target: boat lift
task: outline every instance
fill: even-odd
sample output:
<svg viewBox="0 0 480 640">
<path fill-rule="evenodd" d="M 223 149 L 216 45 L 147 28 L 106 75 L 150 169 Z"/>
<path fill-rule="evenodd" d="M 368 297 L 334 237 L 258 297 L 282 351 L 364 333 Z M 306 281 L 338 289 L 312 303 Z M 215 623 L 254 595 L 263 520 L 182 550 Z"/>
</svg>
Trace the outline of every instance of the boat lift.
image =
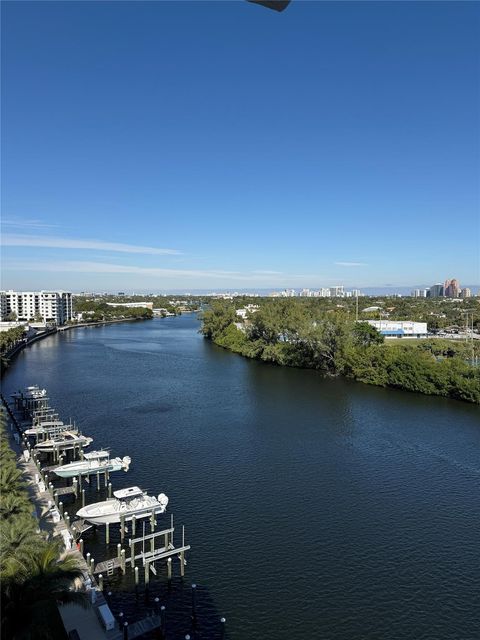
<svg viewBox="0 0 480 640">
<path fill-rule="evenodd" d="M 163 530 L 146 534 L 146 523 L 143 521 L 143 536 L 130 538 L 128 542 L 129 552 L 128 557 L 120 542 L 117 546 L 117 557 L 109 559 L 94 565 L 93 572 L 101 577 L 105 574 L 112 575 L 114 569 L 119 569 L 125 574 L 127 564 L 134 571 L 136 587 L 139 583 L 139 568 L 136 564 L 138 560 L 142 567 L 143 565 L 145 586 L 147 589 L 150 579 L 150 572 L 157 576 L 156 562 L 165 560 L 167 568 L 167 577 L 170 581 L 172 577 L 172 558 L 177 557 L 180 563 L 180 575 L 184 578 L 186 562 L 185 554 L 191 547 L 185 544 L 185 529 L 182 524 L 182 537 L 181 546 L 175 548 L 174 541 L 174 535 L 173 514 L 171 514 L 171 526 Z M 133 517 L 132 522 L 132 536 L 135 536 L 137 523 Z M 161 547 L 154 548 L 157 540 L 161 540 Z M 106 542 L 109 543 L 109 532 L 107 526 L 106 533 Z"/>
</svg>

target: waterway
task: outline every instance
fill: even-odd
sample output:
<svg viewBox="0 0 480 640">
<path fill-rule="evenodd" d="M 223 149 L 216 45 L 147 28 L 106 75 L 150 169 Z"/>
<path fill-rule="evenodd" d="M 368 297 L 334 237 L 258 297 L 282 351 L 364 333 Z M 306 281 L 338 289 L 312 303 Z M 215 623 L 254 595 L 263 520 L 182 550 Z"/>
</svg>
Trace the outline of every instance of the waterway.
<svg viewBox="0 0 480 640">
<path fill-rule="evenodd" d="M 275 367 L 250 361 L 209 343 L 198 334 L 199 323 L 193 315 L 69 331 L 40 341 L 21 353 L 3 380 L 4 394 L 34 382 L 48 389 L 51 402 L 64 417 L 72 416 L 86 433 L 94 437 L 95 447 L 110 447 L 114 455 L 133 457 L 130 472 L 112 475 L 115 489 L 136 484 L 155 493 L 167 492 L 177 523 L 184 522 L 191 549 L 186 578 L 206 588 L 214 610 L 227 618 L 228 637 L 240 640 L 283 640 L 315 638 L 325 640 L 396 639 L 474 640 L 480 638 L 480 456 L 480 413 L 477 407 L 456 401 L 376 388 L 341 380 L 325 380 L 318 372 Z"/>
</svg>

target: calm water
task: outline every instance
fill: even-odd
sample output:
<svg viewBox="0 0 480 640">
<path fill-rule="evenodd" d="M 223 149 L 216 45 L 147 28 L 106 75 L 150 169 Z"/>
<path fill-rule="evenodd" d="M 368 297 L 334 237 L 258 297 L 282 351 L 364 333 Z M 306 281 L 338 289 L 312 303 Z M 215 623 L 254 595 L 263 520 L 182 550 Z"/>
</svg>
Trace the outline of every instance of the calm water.
<svg viewBox="0 0 480 640">
<path fill-rule="evenodd" d="M 47 387 L 53 403 L 65 417 L 73 416 L 97 446 L 111 447 L 113 455 L 131 455 L 133 462 L 129 473 L 112 475 L 115 488 L 137 484 L 155 493 L 166 492 L 177 523 L 184 522 L 191 547 L 186 581 L 196 580 L 207 591 L 213 608 L 226 617 L 230 639 L 290 640 L 294 638 L 342 639 L 480 639 L 480 412 L 476 406 L 340 381 L 325 381 L 316 372 L 277 368 L 249 361 L 204 341 L 197 333 L 199 324 L 193 316 L 173 318 L 70 331 L 42 341 L 21 354 L 3 381 L 6 392 L 34 383 Z"/>
</svg>

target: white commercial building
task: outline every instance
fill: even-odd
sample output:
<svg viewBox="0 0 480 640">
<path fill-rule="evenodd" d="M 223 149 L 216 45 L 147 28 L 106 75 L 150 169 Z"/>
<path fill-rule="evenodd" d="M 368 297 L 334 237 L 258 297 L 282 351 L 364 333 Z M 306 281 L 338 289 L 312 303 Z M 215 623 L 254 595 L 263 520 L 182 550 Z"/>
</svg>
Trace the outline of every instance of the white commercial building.
<svg viewBox="0 0 480 640">
<path fill-rule="evenodd" d="M 40 320 L 47 323 L 54 323 L 58 325 L 62 325 L 73 318 L 72 307 L 72 293 L 60 291 L 18 292 L 10 290 L 0 292 L 0 299 L 1 321 L 6 321 L 11 319 L 21 322 Z"/>
<path fill-rule="evenodd" d="M 146 302 L 141 302 L 119 303 L 106 303 L 108 307 L 109 306 L 114 307 L 137 308 L 147 308 L 153 310 L 153 302 L 148 302 L 144 301 Z"/>
<path fill-rule="evenodd" d="M 377 329 L 380 333 L 386 337 L 391 337 L 400 338 L 404 337 L 417 338 L 425 338 L 428 334 L 427 327 L 427 323 L 423 322 L 404 321 L 384 320 L 366 320 L 369 324 Z"/>
</svg>

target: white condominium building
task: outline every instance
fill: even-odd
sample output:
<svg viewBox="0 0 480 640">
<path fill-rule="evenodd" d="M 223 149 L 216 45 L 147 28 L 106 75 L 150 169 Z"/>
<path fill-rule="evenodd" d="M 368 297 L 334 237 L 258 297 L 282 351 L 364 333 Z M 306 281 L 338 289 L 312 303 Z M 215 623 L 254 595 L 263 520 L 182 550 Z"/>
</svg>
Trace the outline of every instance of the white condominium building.
<svg viewBox="0 0 480 640">
<path fill-rule="evenodd" d="M 21 292 L 9 291 L 0 291 L 0 301 L 1 321 L 5 321 L 12 318 L 18 321 L 28 321 L 41 320 L 59 325 L 62 325 L 73 318 L 72 305 L 72 293 L 59 291 Z"/>
</svg>

